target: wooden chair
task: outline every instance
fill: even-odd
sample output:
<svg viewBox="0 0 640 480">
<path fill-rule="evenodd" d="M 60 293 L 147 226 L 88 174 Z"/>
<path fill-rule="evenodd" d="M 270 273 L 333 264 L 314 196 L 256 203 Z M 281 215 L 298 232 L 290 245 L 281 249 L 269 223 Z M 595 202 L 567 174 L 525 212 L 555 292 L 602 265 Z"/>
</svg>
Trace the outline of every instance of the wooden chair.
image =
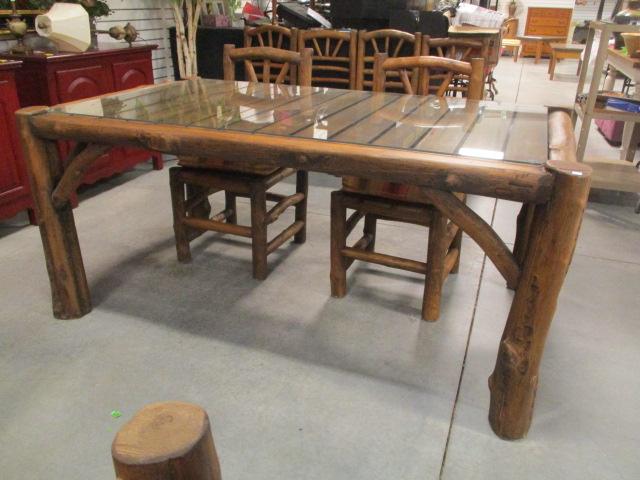
<svg viewBox="0 0 640 480">
<path fill-rule="evenodd" d="M 509 18 L 504 21 L 502 26 L 503 30 L 501 45 L 503 49 L 511 52 L 514 62 L 518 61 L 521 45 L 521 41 L 516 38 L 518 29 L 519 20 L 516 18 Z"/>
<path fill-rule="evenodd" d="M 297 38 L 298 29 L 291 29 L 278 25 L 266 24 L 255 27 L 245 27 L 244 32 L 244 48 L 257 47 L 269 47 L 286 50 L 294 51 L 298 51 Z M 254 69 L 259 80 L 263 80 L 264 61 L 252 61 Z M 287 76 L 287 83 L 296 83 L 291 81 L 291 78 L 296 78 L 296 69 L 294 64 Z M 272 64 L 270 68 L 275 69 L 281 68 L 281 64 Z M 269 81 L 274 81 L 276 77 L 272 77 Z"/>
<path fill-rule="evenodd" d="M 436 56 L 466 62 L 471 62 L 472 58 L 481 56 L 483 45 L 481 41 L 455 38 L 432 38 L 424 36 L 423 39 L 422 54 Z M 466 92 L 469 81 L 468 77 L 463 74 L 454 74 L 450 81 L 450 88 L 447 89 L 446 94 L 455 95 L 459 92 Z M 431 83 L 438 87 L 431 88 L 432 92 L 436 94 L 441 85 L 443 80 L 448 76 L 448 72 L 431 71 Z M 491 72 L 485 72 L 486 75 Z"/>
<path fill-rule="evenodd" d="M 397 30 L 389 29 L 382 29 L 369 32 L 365 30 L 361 30 L 358 35 L 357 68 L 356 90 L 372 89 L 373 83 L 373 66 L 375 53 L 386 53 L 391 57 L 420 56 L 422 45 L 422 33 L 412 34 Z M 402 89 L 402 84 L 398 82 L 393 83 L 390 80 L 388 83 L 390 87 Z M 418 74 L 417 70 L 413 73 Z"/>
<path fill-rule="evenodd" d="M 286 168 L 273 168 L 265 165 L 241 166 L 227 164 L 223 158 L 208 158 L 204 161 L 188 157 L 182 157 L 179 162 L 180 166 L 170 169 L 170 178 L 176 242 L 178 261 L 185 262 L 191 261 L 190 242 L 206 231 L 212 231 L 252 238 L 253 277 L 257 279 L 265 279 L 268 273 L 267 256 L 292 237 L 295 243 L 304 243 L 306 238 L 306 209 L 308 189 L 308 179 L 307 172 Z M 300 53 L 267 47 L 236 48 L 232 45 L 224 45 L 224 80 L 235 80 L 235 62 L 244 62 L 249 82 L 260 82 L 252 62 L 265 61 L 265 74 L 262 81 L 267 84 L 273 76 L 269 70 L 275 64 L 281 65 L 280 70 L 275 76 L 275 85 L 284 84 L 293 65 L 298 67 L 298 83 L 302 86 L 311 86 L 311 51 L 307 49 Z M 267 238 L 267 227 L 278 219 L 288 207 L 295 207 L 295 222 L 269 242 Z M 237 224 L 236 200 L 238 196 L 250 198 L 251 207 L 251 226 L 242 226 Z M 293 174 L 297 175 L 296 192 L 289 196 L 267 192 L 276 184 Z M 210 217 L 211 207 L 208 196 L 220 191 L 225 191 L 225 209 Z M 267 212 L 267 201 L 277 203 Z M 207 169 L 192 167 L 199 164 L 207 164 Z"/>
<path fill-rule="evenodd" d="M 333 297 L 344 297 L 347 291 L 346 278 L 347 269 L 357 259 L 426 275 L 421 318 L 428 321 L 436 321 L 440 313 L 440 300 L 444 281 L 449 273 L 457 273 L 459 267 L 462 231 L 445 217 L 425 199 L 418 187 L 389 182 L 368 180 L 357 177 L 344 177 L 342 189 L 331 193 L 331 289 Z M 483 59 L 474 59 L 469 63 L 438 57 L 387 58 L 386 54 L 377 54 L 374 65 L 374 92 L 384 92 L 387 86 L 386 79 L 390 71 L 396 72 L 408 94 L 429 94 L 430 69 L 448 70 L 451 75 L 462 73 L 470 78 L 467 99 L 480 100 L 483 96 Z M 375 252 L 376 224 L 378 219 L 410 223 L 429 227 L 427 263 Z M 346 245 L 347 238 L 363 217 L 364 221 L 363 235 L 351 248 Z M 442 97 L 449 83 L 446 79 L 437 94 Z M 409 76 L 413 69 L 419 70 L 418 78 Z M 347 209 L 355 210 L 347 219 Z M 459 199 L 464 200 L 464 195 L 458 194 Z"/>
<path fill-rule="evenodd" d="M 357 30 L 342 31 L 323 29 L 298 30 L 298 52 L 310 47 L 313 51 L 312 84 L 316 86 L 334 87 L 356 89 L 357 59 Z"/>
</svg>

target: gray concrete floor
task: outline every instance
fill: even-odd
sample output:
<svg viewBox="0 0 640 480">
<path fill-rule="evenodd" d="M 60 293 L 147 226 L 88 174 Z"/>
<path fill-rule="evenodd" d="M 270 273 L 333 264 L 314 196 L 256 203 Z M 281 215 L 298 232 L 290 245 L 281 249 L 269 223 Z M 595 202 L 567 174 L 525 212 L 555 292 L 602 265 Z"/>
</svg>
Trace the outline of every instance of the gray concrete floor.
<svg viewBox="0 0 640 480">
<path fill-rule="evenodd" d="M 113 479 L 109 445 L 115 433 L 134 412 L 149 402 L 175 399 L 199 403 L 209 412 L 225 479 L 587 479 L 636 479 L 640 477 L 640 377 L 636 371 L 640 362 L 640 219 L 630 208 L 589 204 L 573 264 L 565 283 L 543 361 L 535 415 L 528 439 L 507 443 L 494 436 L 487 422 L 488 382 L 512 295 L 493 266 L 474 243 L 465 237 L 460 273 L 446 280 L 441 321 L 429 324 L 419 320 L 423 281 L 416 275 L 358 263 L 351 268 L 348 297 L 338 300 L 329 296 L 329 192 L 339 184 L 333 177 L 312 175 L 308 242 L 301 246 L 288 244 L 271 257 L 272 274 L 265 282 L 251 280 L 250 250 L 246 241 L 210 234 L 194 242 L 194 263 L 184 266 L 175 260 L 167 171 L 155 172 L 143 166 L 89 190 L 75 214 L 95 306 L 93 312 L 79 321 L 56 321 L 51 316 L 49 288 L 38 230 L 27 226 L 23 217 L 0 224 L 0 479 Z M 384 222 L 379 228 L 379 249 L 423 260 L 426 252 L 426 231 L 416 227 Z M 468 203 L 509 242 L 513 241 L 517 204 L 473 196 Z M 240 202 L 241 219 L 248 219 L 248 204 Z M 109 412 L 120 409 L 124 416 L 114 420 Z"/>
</svg>

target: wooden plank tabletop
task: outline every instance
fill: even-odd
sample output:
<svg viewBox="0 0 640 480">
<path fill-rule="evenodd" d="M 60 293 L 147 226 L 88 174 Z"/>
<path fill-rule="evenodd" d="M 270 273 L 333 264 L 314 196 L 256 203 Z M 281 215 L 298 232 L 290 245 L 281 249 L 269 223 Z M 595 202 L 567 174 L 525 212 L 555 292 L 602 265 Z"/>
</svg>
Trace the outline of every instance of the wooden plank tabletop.
<svg viewBox="0 0 640 480">
<path fill-rule="evenodd" d="M 311 87 L 307 88 L 198 79 L 111 95 L 51 108 L 50 113 L 144 122 L 159 125 L 239 132 L 406 150 L 464 156 L 481 159 L 542 165 L 547 159 L 547 125 L 548 113 L 546 107 L 527 107 L 486 102 L 474 102 L 452 97 L 444 98 L 412 96 L 393 93 L 380 93 Z"/>
</svg>

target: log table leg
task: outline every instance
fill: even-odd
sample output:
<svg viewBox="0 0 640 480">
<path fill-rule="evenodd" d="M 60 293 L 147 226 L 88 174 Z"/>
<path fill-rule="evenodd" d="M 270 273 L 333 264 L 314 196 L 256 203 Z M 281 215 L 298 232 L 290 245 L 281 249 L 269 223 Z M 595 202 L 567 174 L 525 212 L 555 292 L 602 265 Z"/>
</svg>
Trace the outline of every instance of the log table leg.
<svg viewBox="0 0 640 480">
<path fill-rule="evenodd" d="M 67 202 L 55 208 L 52 196 L 54 190 L 63 173 L 62 165 L 57 153 L 56 142 L 42 139 L 35 135 L 30 124 L 30 118 L 46 109 L 45 107 L 34 107 L 20 111 L 17 116 L 25 157 L 29 167 L 31 188 L 43 244 L 47 268 L 51 285 L 54 316 L 59 319 L 69 319 L 80 318 L 92 310 L 91 300 L 77 235 L 71 203 Z"/>
<path fill-rule="evenodd" d="M 112 456 L 116 475 L 119 480 L 221 480 L 220 467 L 211 431 L 209 419 L 205 411 L 199 406 L 181 402 L 164 402 L 149 405 L 140 410 L 117 434 L 112 445 Z"/>
<path fill-rule="evenodd" d="M 538 372 L 547 334 L 556 309 L 558 296 L 571 261 L 588 196 L 591 169 L 581 164 L 550 160 L 546 168 L 556 176 L 550 201 L 546 204 L 536 205 L 523 270 L 515 295 L 500 344 L 495 369 L 489 380 L 491 395 L 489 421 L 495 433 L 503 439 L 518 439 L 525 436 L 530 426 L 538 380 Z"/>
</svg>

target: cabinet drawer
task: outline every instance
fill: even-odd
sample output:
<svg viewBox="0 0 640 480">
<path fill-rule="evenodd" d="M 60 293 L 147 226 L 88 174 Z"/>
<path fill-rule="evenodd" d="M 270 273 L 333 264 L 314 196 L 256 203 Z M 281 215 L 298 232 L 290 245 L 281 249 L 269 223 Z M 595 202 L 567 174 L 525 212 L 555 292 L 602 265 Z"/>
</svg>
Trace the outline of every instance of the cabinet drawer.
<svg viewBox="0 0 640 480">
<path fill-rule="evenodd" d="M 93 66 L 72 69 L 58 70 L 55 73 L 57 87 L 57 91 L 60 103 L 78 100 L 102 94 L 111 91 L 109 79 L 110 73 L 104 65 L 95 65 Z"/>
<path fill-rule="evenodd" d="M 143 59 L 129 61 L 117 62 L 112 65 L 115 89 L 116 91 L 134 88 L 143 85 L 153 84 L 154 82 L 151 59 L 145 58 Z"/>
</svg>

